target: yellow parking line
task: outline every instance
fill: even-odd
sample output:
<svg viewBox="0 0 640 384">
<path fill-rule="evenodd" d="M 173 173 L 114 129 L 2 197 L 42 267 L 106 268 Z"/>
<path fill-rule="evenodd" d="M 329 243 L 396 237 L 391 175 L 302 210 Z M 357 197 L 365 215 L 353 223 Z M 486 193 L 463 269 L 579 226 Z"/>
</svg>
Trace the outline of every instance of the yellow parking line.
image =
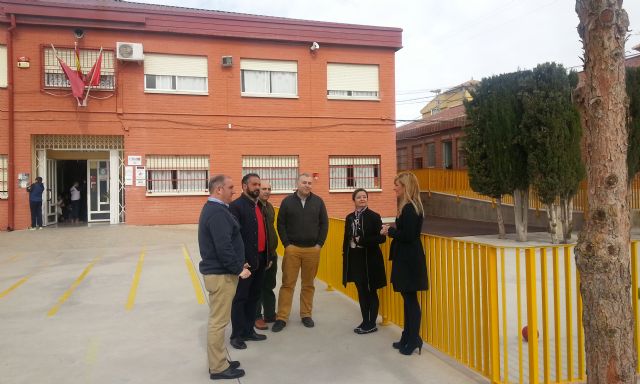
<svg viewBox="0 0 640 384">
<path fill-rule="evenodd" d="M 70 297 L 73 292 L 87 275 L 95 264 L 99 261 L 100 257 L 96 257 L 84 270 L 81 275 L 80 275 L 66 292 L 59 298 L 57 303 L 50 309 L 47 315 L 50 317 L 54 316 L 58 311 L 62 304 Z"/>
<path fill-rule="evenodd" d="M 0 293 L 0 298 L 2 298 L 4 297 L 24 283 L 31 277 L 31 275 L 27 275 L 14 284 L 10 287 L 4 291 Z"/>
<path fill-rule="evenodd" d="M 136 295 L 141 273 L 144 260 L 145 252 L 145 248 L 143 248 L 140 254 L 136 269 L 133 280 L 125 307 L 126 310 L 131 310 L 134 306 Z"/>
<path fill-rule="evenodd" d="M 183 243 L 182 247 L 184 259 L 186 265 L 192 282 L 193 288 L 195 292 L 198 304 L 204 304 L 205 300 L 200 283 L 188 251 L 185 245 Z"/>
</svg>

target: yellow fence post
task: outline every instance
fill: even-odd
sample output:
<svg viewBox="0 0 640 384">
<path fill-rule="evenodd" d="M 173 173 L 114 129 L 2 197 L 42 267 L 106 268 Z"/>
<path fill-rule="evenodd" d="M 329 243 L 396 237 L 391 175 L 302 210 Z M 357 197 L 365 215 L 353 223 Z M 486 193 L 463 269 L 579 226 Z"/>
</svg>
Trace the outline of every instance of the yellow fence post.
<svg viewBox="0 0 640 384">
<path fill-rule="evenodd" d="M 495 247 L 488 247 L 488 271 L 489 293 L 488 291 L 489 305 L 490 336 L 489 340 L 490 352 L 490 378 L 492 383 L 500 383 L 500 353 L 499 344 L 500 336 L 499 331 L 498 308 L 497 266 L 497 251 Z"/>
<path fill-rule="evenodd" d="M 535 249 L 530 248 L 526 250 L 525 261 L 526 279 L 527 313 L 529 364 L 529 384 L 538 384 L 538 340 L 537 319 L 536 282 L 536 258 Z"/>
</svg>

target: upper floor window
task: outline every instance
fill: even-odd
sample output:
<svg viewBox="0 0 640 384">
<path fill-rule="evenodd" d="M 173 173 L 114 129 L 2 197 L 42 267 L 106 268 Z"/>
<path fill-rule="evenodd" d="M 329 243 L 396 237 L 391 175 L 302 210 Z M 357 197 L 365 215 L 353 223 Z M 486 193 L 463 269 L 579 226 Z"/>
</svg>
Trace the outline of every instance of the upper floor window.
<svg viewBox="0 0 640 384">
<path fill-rule="evenodd" d="M 194 56 L 163 54 L 145 54 L 144 62 L 145 86 L 145 92 L 152 93 L 167 93 L 190 94 L 197 94 L 204 95 L 208 94 L 208 77 L 207 56 Z"/>
<path fill-rule="evenodd" d="M 332 63 L 327 64 L 327 98 L 332 99 L 374 100 L 379 100 L 379 69 L 378 65 L 345 64 Z"/>
<path fill-rule="evenodd" d="M 209 159 L 208 155 L 148 155 L 146 158 L 147 182 L 147 194 L 183 194 L 198 195 L 208 193 Z"/>
<path fill-rule="evenodd" d="M 8 164 L 7 155 L 0 155 L 0 199 L 8 199 Z"/>
<path fill-rule="evenodd" d="M 263 60 L 247 59 L 241 59 L 241 90 L 243 96 L 266 97 L 278 97 L 293 98 L 297 97 L 297 62 L 293 61 Z"/>
<path fill-rule="evenodd" d="M 78 70 L 78 64 L 83 76 L 85 76 L 90 73 L 93 66 L 96 62 L 100 53 L 100 49 L 79 49 L 77 55 L 75 49 L 61 48 L 56 47 L 57 55 L 73 70 Z M 53 49 L 49 47 L 44 49 L 44 84 L 45 88 L 71 88 L 70 84 L 62 69 Z M 91 89 L 104 90 L 111 90 L 115 89 L 115 72 L 114 51 L 103 50 L 100 71 L 100 77 L 98 85 L 93 85 Z"/>
<path fill-rule="evenodd" d="M 8 83 L 7 77 L 8 73 L 7 48 L 6 45 L 0 45 L 0 87 L 5 88 L 3 87 L 7 87 Z"/>
<path fill-rule="evenodd" d="M 330 156 L 329 161 L 330 181 L 330 190 L 353 190 L 357 188 L 376 189 L 381 189 L 380 178 L 380 156 Z"/>
<path fill-rule="evenodd" d="M 290 193 L 296 189 L 297 178 L 299 173 L 298 162 L 298 156 L 242 156 L 242 172 L 243 176 L 249 173 L 255 173 L 259 175 L 262 180 L 266 180 L 270 182 L 272 187 L 272 192 L 285 192 Z"/>
</svg>

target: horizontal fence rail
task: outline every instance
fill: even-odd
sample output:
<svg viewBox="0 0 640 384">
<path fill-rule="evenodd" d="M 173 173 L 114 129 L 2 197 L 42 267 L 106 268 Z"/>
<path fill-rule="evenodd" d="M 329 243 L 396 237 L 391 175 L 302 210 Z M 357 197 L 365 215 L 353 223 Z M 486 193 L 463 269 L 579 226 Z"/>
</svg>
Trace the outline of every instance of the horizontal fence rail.
<svg viewBox="0 0 640 384">
<path fill-rule="evenodd" d="M 432 193 L 431 192 L 453 195 L 457 197 L 476 199 L 486 201 L 494 202 L 494 199 L 474 192 L 470 186 L 468 174 L 468 170 L 452 170 L 432 168 L 427 168 L 423 169 L 409 170 L 417 176 L 420 186 L 422 192 Z M 575 211 L 584 212 L 588 210 L 587 197 L 587 186 L 586 181 L 582 181 L 578 191 L 573 200 L 573 208 Z M 636 175 L 632 182 L 631 209 L 640 210 L 640 175 Z M 529 193 L 529 208 L 537 210 L 545 210 L 544 206 L 539 200 L 537 195 L 533 189 Z M 511 195 L 504 195 L 502 199 L 503 204 L 513 205 L 513 199 Z"/>
<path fill-rule="evenodd" d="M 586 380 L 581 298 L 579 294 L 580 279 L 575 264 L 574 245 L 523 247 L 504 247 L 424 234 L 422 240 L 426 256 L 430 290 L 420 293 L 419 299 L 422 310 L 421 335 L 425 342 L 487 378 L 493 383 L 577 383 Z M 342 246 L 344 220 L 330 219 L 328 238 L 322 250 L 318 278 L 326 282 L 330 290 L 336 289 L 357 301 L 357 292 L 354 285 L 342 286 Z M 384 324 L 393 323 L 403 326 L 403 299 L 389 285 L 379 291 L 380 311 Z M 638 292 L 638 241 L 631 243 L 632 273 L 632 292 Z M 638 328 L 638 298 L 634 296 L 633 305 L 635 323 L 634 340 L 637 346 L 640 339 Z M 388 280 L 392 263 L 388 260 L 390 239 L 380 246 L 383 252 Z M 277 251 L 283 255 L 282 245 Z"/>
</svg>

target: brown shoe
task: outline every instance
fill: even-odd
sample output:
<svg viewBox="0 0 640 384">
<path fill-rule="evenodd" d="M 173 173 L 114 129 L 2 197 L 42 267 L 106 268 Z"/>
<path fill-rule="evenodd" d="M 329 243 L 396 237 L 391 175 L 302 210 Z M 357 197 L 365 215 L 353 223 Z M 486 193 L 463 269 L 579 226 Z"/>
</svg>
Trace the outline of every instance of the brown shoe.
<svg viewBox="0 0 640 384">
<path fill-rule="evenodd" d="M 255 321 L 255 328 L 259 330 L 265 330 L 269 329 L 264 320 L 260 318 Z"/>
</svg>

